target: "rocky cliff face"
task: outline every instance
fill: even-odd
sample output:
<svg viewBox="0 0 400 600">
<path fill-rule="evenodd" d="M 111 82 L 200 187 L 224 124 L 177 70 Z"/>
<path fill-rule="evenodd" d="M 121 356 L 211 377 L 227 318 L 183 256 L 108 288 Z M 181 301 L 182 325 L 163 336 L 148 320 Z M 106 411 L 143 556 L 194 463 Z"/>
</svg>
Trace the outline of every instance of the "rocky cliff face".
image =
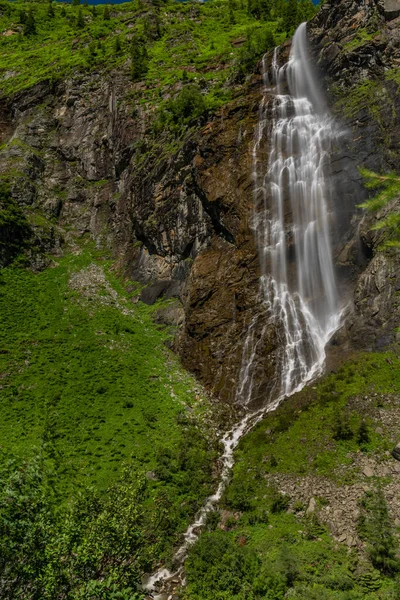
<svg viewBox="0 0 400 600">
<path fill-rule="evenodd" d="M 11 174 L 13 197 L 26 209 L 43 251 L 60 251 L 64 241 L 72 243 L 75 236 L 88 236 L 111 249 L 122 272 L 143 284 L 140 300 L 151 303 L 161 296 L 172 300 L 157 318 L 176 327 L 175 346 L 187 367 L 223 399 L 234 401 L 241 366 L 244 333 L 260 310 L 258 298 L 259 265 L 251 227 L 252 207 L 252 149 L 262 85 L 259 75 L 251 76 L 238 96 L 208 123 L 203 123 L 178 141 L 166 132 L 156 137 L 149 127 L 153 113 L 142 108 L 137 99 L 141 84 L 132 84 L 123 72 L 76 76 L 53 89 L 44 84 L 15 97 L 0 109 L 3 145 L 0 150 L 0 172 Z M 308 28 L 313 51 L 322 73 L 331 104 L 342 130 L 332 162 L 333 195 L 338 211 L 335 257 L 343 289 L 353 306 L 347 324 L 333 341 L 343 347 L 381 347 L 392 342 L 400 321 L 397 296 L 400 285 L 396 255 L 378 251 L 380 236 L 370 231 L 373 217 L 366 217 L 355 207 L 366 196 L 357 167 L 362 165 L 375 170 L 400 169 L 400 133 L 399 80 L 395 72 L 400 60 L 400 19 L 375 0 L 368 3 L 344 0 L 325 4 Z M 259 349 L 256 397 L 262 394 L 275 369 L 274 350 L 278 344 L 277 333 L 270 327 Z M 34 263 L 37 268 L 43 267 L 42 253 L 35 253 Z"/>
</svg>

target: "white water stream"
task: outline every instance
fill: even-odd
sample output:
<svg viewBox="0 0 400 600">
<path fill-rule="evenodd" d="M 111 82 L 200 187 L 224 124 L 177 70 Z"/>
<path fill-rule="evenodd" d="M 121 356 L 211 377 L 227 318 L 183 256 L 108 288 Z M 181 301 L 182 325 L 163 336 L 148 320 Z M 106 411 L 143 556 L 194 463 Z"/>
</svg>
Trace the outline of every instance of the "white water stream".
<svg viewBox="0 0 400 600">
<path fill-rule="evenodd" d="M 269 85 L 265 59 L 263 65 L 265 90 L 261 102 L 253 152 L 254 176 L 254 229 L 261 264 L 260 293 L 261 311 L 250 324 L 243 347 L 242 362 L 237 393 L 238 402 L 249 404 L 252 398 L 258 352 L 267 329 L 274 326 L 281 331 L 281 342 L 276 360 L 277 368 L 276 380 L 259 411 L 250 413 L 222 439 L 224 451 L 221 461 L 223 466 L 218 489 L 207 501 L 185 533 L 183 543 L 175 554 L 174 562 L 180 566 L 174 574 L 163 568 L 153 574 L 146 583 L 145 588 L 154 599 L 166 597 L 155 592 L 158 583 L 181 579 L 184 561 L 189 548 L 196 540 L 208 514 L 220 500 L 234 462 L 234 451 L 241 437 L 267 413 L 275 409 L 283 398 L 296 392 L 323 371 L 325 360 L 325 345 L 340 323 L 340 310 L 334 274 L 329 231 L 330 218 L 325 168 L 335 131 L 312 69 L 307 46 L 306 25 L 302 23 L 295 33 L 288 63 L 279 67 L 279 48 L 275 50 L 272 68 L 272 85 Z M 260 157 L 260 147 L 269 141 L 269 161 L 267 167 Z"/>
</svg>

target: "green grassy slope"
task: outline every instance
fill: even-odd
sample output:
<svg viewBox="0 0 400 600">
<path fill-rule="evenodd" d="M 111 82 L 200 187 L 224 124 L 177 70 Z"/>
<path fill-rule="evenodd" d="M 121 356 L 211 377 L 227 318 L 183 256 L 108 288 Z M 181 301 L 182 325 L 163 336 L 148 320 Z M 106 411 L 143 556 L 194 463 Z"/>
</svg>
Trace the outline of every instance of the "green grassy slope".
<svg viewBox="0 0 400 600">
<path fill-rule="evenodd" d="M 0 2 L 0 96 L 10 96 L 41 81 L 57 81 L 77 71 L 108 71 L 117 67 L 129 74 L 136 47 L 146 48 L 145 69 L 140 78 L 146 84 L 135 91 L 143 102 L 160 103 L 160 96 L 168 95 L 182 79 L 200 84 L 210 109 L 215 109 L 227 100 L 234 87 L 232 77 L 237 76 L 241 68 L 248 69 L 274 42 L 281 43 L 299 22 L 310 18 L 316 12 L 311 0 L 301 0 L 297 13 L 286 19 L 286 4 L 275 0 L 271 3 L 255 2 L 229 2 L 225 0 L 213 0 L 206 3 L 164 3 L 139 0 L 110 7 L 109 17 L 105 19 L 103 6 L 95 8 L 57 3 L 52 4 L 54 16 L 49 16 L 48 2 L 17 2 Z M 26 35 L 21 11 L 32 11 L 35 21 L 36 33 Z"/>
<path fill-rule="evenodd" d="M 217 413 L 194 379 L 180 367 L 178 360 L 167 348 L 168 331 L 155 325 L 151 314 L 162 306 L 149 307 L 135 301 L 135 284 L 130 284 L 128 293 L 113 272 L 111 260 L 87 244 L 55 259 L 52 266 L 37 274 L 11 265 L 0 273 L 0 598 L 114 598 L 137 599 L 136 588 L 145 572 L 151 570 L 159 560 L 167 558 L 193 516 L 213 487 L 213 464 L 219 451 L 215 436 Z"/>
<path fill-rule="evenodd" d="M 270 414 L 243 439 L 237 452 L 232 480 L 225 493 L 221 512 L 210 516 L 209 529 L 194 548 L 187 563 L 188 587 L 184 597 L 190 600 L 243 599 L 278 600 L 284 598 L 342 600 L 399 598 L 400 587 L 396 575 L 400 567 L 397 558 L 392 570 L 381 565 L 373 554 L 373 547 L 384 554 L 398 553 L 397 529 L 393 516 L 385 517 L 385 501 L 380 502 L 379 489 L 398 490 L 396 462 L 389 452 L 398 440 L 398 411 L 400 399 L 400 357 L 388 351 L 381 354 L 363 354 L 346 363 L 342 368 L 287 400 L 276 412 Z M 344 537 L 332 528 L 339 527 L 344 518 Z M 314 497 L 315 507 L 307 512 L 310 498 Z M 372 465 L 373 475 L 364 470 L 367 464 Z M 367 426 L 362 434 L 361 422 Z M 384 545 L 392 544 L 389 551 Z"/>
<path fill-rule="evenodd" d="M 156 328 L 151 317 L 152 309 L 141 303 L 133 305 L 110 269 L 110 263 L 84 251 L 57 260 L 57 265 L 38 274 L 13 268 L 3 269 L 0 282 L 0 311 L 2 322 L 0 334 L 1 410 L 0 436 L 3 461 L 13 455 L 18 459 L 29 457 L 43 442 L 51 443 L 59 464 L 60 475 L 69 487 L 92 485 L 104 489 L 120 474 L 123 462 L 129 459 L 139 469 L 152 470 L 156 465 L 155 454 L 162 448 L 176 448 L 182 436 L 178 422 L 193 405 L 198 412 L 205 411 L 205 405 L 201 405 L 195 382 L 179 366 L 177 359 L 165 348 L 166 333 Z"/>
</svg>

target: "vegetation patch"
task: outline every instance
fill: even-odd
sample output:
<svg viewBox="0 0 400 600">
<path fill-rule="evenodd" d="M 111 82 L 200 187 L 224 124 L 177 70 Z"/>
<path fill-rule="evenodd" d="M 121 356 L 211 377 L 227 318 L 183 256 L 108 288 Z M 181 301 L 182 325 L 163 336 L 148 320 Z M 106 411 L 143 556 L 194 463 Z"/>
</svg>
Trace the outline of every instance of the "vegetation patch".
<svg viewBox="0 0 400 600">
<path fill-rule="evenodd" d="M 113 590 L 132 600 L 141 577 L 160 559 L 167 558 L 182 532 L 213 487 L 212 467 L 219 450 L 209 423 L 213 408 L 200 389 L 165 346 L 169 333 L 152 322 L 152 308 L 140 303 L 134 305 L 112 271 L 112 262 L 86 245 L 80 252 L 53 261 L 53 267 L 37 274 L 11 266 L 2 270 L 0 284 L 0 310 L 2 317 L 0 337 L 1 411 L 0 492 L 0 595 L 9 598 L 73 598 L 110 597 Z"/>
<path fill-rule="evenodd" d="M 357 355 L 339 369 L 285 401 L 275 412 L 268 415 L 242 440 L 238 448 L 231 482 L 225 492 L 219 517 L 211 515 L 208 533 L 203 534 L 190 554 L 187 564 L 188 587 L 183 596 L 189 600 L 205 600 L 213 598 L 258 599 L 278 600 L 283 598 L 341 600 L 398 598 L 398 533 L 393 521 L 385 492 L 390 476 L 361 472 L 359 465 L 366 461 L 397 462 L 388 456 L 397 438 L 397 426 L 391 434 L 381 421 L 384 410 L 398 410 L 400 387 L 398 355 L 388 352 Z M 354 485 L 360 499 L 358 520 L 353 520 L 360 542 L 332 533 L 324 520 L 332 501 L 330 494 L 318 496 L 316 490 L 326 481 L 325 487 L 345 499 Z M 300 501 L 297 490 L 303 480 L 309 495 L 304 502 Z M 283 492 L 279 486 L 285 479 L 292 478 L 291 493 Z M 370 493 L 362 492 L 367 482 Z M 332 522 L 337 523 L 341 516 L 335 516 Z M 214 578 L 214 585 L 208 577 L 211 572 Z M 349 539 L 347 546 L 338 541 Z M 392 420 L 388 411 L 387 421 Z"/>
</svg>

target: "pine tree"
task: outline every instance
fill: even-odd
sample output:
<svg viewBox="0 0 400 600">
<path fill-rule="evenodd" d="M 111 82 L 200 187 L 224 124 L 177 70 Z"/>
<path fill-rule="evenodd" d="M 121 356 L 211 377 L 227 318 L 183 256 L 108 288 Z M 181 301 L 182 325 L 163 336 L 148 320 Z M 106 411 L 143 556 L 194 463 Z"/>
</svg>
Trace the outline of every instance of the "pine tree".
<svg viewBox="0 0 400 600">
<path fill-rule="evenodd" d="M 308 21 L 316 14 L 316 9 L 312 1 L 313 0 L 300 0 L 298 6 L 298 23 Z"/>
<path fill-rule="evenodd" d="M 399 571 L 399 562 L 396 555 L 397 545 L 394 535 L 388 510 L 384 495 L 380 486 L 372 497 L 367 520 L 368 551 L 371 561 L 375 568 L 386 574 L 391 575 Z"/>
<path fill-rule="evenodd" d="M 91 8 L 91 10 L 93 18 L 95 18 L 97 15 L 97 10 L 95 5 L 94 4 Z"/>
<path fill-rule="evenodd" d="M 103 15 L 103 19 L 106 20 L 110 20 L 110 11 L 108 5 L 105 5 Z"/>
<path fill-rule="evenodd" d="M 234 8 L 234 4 L 233 0 L 228 0 L 228 6 L 229 22 L 230 24 L 234 24 L 235 23 Z"/>
<path fill-rule="evenodd" d="M 62 6 L 60 14 L 62 18 L 63 16 L 63 19 L 66 15 L 66 11 L 64 6 Z"/>
<path fill-rule="evenodd" d="M 25 24 L 27 19 L 27 14 L 25 10 L 23 8 L 19 13 L 19 21 L 21 24 Z"/>
<path fill-rule="evenodd" d="M 80 6 L 78 13 L 77 20 L 77 24 L 76 22 L 77 27 L 81 28 L 85 27 L 85 21 L 83 15 L 82 9 Z"/>
<path fill-rule="evenodd" d="M 362 446 L 366 444 L 370 441 L 368 429 L 367 425 L 364 419 L 361 422 L 357 432 L 357 441 L 360 446 Z"/>
<path fill-rule="evenodd" d="M 144 41 L 139 36 L 135 36 L 132 40 L 131 55 L 132 60 L 131 73 L 131 77 L 133 81 L 139 81 L 147 73 L 148 67 L 148 56 Z"/>
<path fill-rule="evenodd" d="M 283 27 L 286 32 L 290 35 L 297 28 L 298 24 L 298 4 L 297 0 L 287 0 L 285 8 L 283 23 Z"/>
<path fill-rule="evenodd" d="M 260 18 L 266 21 L 270 20 L 271 16 L 271 4 L 270 0 L 261 0 L 259 1 L 260 13 Z"/>
<path fill-rule="evenodd" d="M 55 14 L 53 6 L 52 0 L 50 0 L 48 4 L 47 14 L 48 18 L 52 19 L 53 18 L 55 17 Z"/>
<path fill-rule="evenodd" d="M 114 42 L 114 50 L 115 54 L 120 54 L 122 50 L 122 48 L 121 41 L 119 36 L 116 36 Z"/>
<path fill-rule="evenodd" d="M 72 0 L 72 5 L 75 6 L 81 5 L 80 4 L 80 0 Z"/>
<path fill-rule="evenodd" d="M 24 26 L 24 35 L 27 36 L 36 34 L 36 23 L 34 15 L 32 9 L 30 8 L 27 14 L 26 19 Z"/>
</svg>

